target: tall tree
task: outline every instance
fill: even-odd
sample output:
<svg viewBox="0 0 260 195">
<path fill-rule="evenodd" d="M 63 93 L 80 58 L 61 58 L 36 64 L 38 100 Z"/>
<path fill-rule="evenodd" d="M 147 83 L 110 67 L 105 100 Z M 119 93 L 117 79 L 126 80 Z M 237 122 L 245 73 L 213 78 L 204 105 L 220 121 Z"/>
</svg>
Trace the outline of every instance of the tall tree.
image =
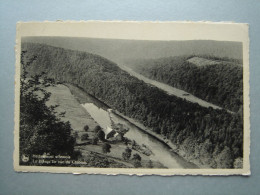
<svg viewBox="0 0 260 195">
<path fill-rule="evenodd" d="M 74 149 L 74 145 L 75 139 L 71 135 L 71 127 L 69 122 L 62 122 L 55 111 L 56 106 L 52 106 L 48 107 L 46 103 L 49 99 L 51 94 L 45 90 L 45 88 L 54 85 L 53 80 L 46 77 L 44 73 L 29 76 L 27 70 L 30 65 L 37 59 L 37 55 L 32 58 L 27 58 L 26 51 L 22 51 L 21 56 L 21 66 L 20 89 L 20 137 L 19 143 L 20 145 L 20 155 L 26 154 L 27 155 L 48 153 L 51 154 L 60 154 L 73 155 Z"/>
</svg>

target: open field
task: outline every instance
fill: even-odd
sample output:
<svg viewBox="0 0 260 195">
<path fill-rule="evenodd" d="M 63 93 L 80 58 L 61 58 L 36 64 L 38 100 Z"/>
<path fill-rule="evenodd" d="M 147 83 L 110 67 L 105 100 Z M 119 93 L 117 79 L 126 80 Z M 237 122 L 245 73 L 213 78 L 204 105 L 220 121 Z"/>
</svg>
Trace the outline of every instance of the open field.
<svg viewBox="0 0 260 195">
<path fill-rule="evenodd" d="M 211 60 L 199 57 L 193 57 L 187 60 L 187 61 L 198 66 L 213 65 L 220 64 L 221 62 L 213 60 Z"/>
<path fill-rule="evenodd" d="M 90 129 L 94 129 L 94 127 L 98 125 L 91 117 L 89 113 L 86 112 L 86 111 L 73 96 L 70 91 L 66 86 L 62 85 L 56 85 L 58 86 L 48 88 L 48 91 L 52 93 L 52 94 L 48 103 L 50 105 L 59 105 L 56 109 L 57 112 L 66 112 L 64 117 L 60 118 L 64 121 L 69 121 L 71 124 L 73 130 L 79 132 L 84 132 L 83 128 L 87 123 Z"/>
</svg>

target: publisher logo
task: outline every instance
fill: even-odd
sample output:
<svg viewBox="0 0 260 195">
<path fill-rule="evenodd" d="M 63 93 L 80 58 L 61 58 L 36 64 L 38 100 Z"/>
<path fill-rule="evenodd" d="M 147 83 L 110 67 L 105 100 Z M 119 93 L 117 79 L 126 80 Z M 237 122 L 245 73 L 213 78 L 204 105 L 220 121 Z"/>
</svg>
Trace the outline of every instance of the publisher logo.
<svg viewBox="0 0 260 195">
<path fill-rule="evenodd" d="M 28 162 L 29 160 L 29 156 L 24 154 L 22 156 L 22 161 L 24 162 Z"/>
</svg>

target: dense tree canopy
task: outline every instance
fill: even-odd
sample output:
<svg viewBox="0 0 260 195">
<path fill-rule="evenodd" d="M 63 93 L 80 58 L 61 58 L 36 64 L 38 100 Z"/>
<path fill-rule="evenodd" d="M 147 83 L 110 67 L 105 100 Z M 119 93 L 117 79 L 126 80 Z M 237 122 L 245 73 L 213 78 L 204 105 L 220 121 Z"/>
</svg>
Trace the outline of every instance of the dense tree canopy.
<svg viewBox="0 0 260 195">
<path fill-rule="evenodd" d="M 210 56 L 177 56 L 179 57 L 174 57 L 146 60 L 135 60 L 129 61 L 129 66 L 133 68 L 136 71 L 150 78 L 170 85 L 174 87 L 182 89 L 200 98 L 235 112 L 240 111 L 242 112 L 243 100 L 243 73 L 241 63 L 239 60 L 224 58 L 218 58 Z"/>
<path fill-rule="evenodd" d="M 39 54 L 39 57 L 31 68 L 30 73 L 33 74 L 43 71 L 47 72 L 48 76 L 58 81 L 71 83 L 78 86 L 116 110 L 127 116 L 137 120 L 157 133 L 162 135 L 178 146 L 182 147 L 189 157 L 202 159 L 203 163 L 208 164 L 213 167 L 231 168 L 235 159 L 243 156 L 243 122 L 241 114 L 231 114 L 224 110 L 217 110 L 202 107 L 197 104 L 188 102 L 180 98 L 168 95 L 158 88 L 152 87 L 123 71 L 112 62 L 100 56 L 84 52 L 75 51 L 62 49 L 40 44 L 23 43 L 22 49 L 30 51 L 31 55 Z M 230 76 L 234 72 L 230 70 Z"/>
</svg>

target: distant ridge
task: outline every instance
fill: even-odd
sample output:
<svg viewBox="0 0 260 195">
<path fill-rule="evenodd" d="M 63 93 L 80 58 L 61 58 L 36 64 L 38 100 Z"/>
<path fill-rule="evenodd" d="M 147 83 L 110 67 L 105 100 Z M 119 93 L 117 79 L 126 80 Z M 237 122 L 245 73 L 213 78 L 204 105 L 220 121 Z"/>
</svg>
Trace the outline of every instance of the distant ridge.
<svg viewBox="0 0 260 195">
<path fill-rule="evenodd" d="M 207 40 L 199 40 L 177 41 L 158 41 L 136 40 L 108 39 L 85 38 L 71 37 L 22 37 L 22 42 L 43 43 L 51 46 L 62 47 L 62 48 L 75 50 L 88 52 L 100 55 L 113 61 L 119 63 L 127 59 L 136 59 L 141 58 L 145 59 L 156 58 L 184 55 L 213 55 L 217 57 L 225 57 L 237 59 L 242 59 L 242 43 L 240 42 L 219 41 Z"/>
</svg>

